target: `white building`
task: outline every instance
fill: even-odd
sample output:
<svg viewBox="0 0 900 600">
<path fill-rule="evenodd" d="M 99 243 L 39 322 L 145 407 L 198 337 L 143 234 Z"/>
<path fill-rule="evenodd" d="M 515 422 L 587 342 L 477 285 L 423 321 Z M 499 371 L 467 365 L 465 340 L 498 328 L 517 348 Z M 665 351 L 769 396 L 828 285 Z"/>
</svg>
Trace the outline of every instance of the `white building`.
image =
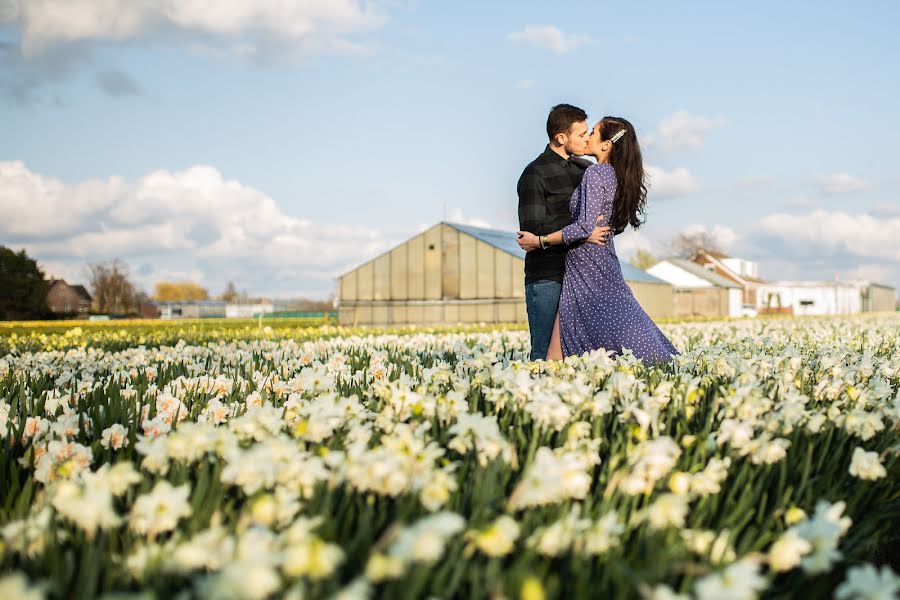
<svg viewBox="0 0 900 600">
<path fill-rule="evenodd" d="M 674 289 L 674 317 L 742 317 L 743 291 L 741 286 L 709 269 L 703 267 L 692 261 L 675 258 L 670 258 L 659 262 L 647 270 L 648 273 L 672 285 Z"/>
<path fill-rule="evenodd" d="M 754 279 L 758 279 L 758 265 L 756 262 L 734 257 L 724 257 L 720 259 L 722 263 L 738 275 L 742 277 L 748 277 Z"/>
<path fill-rule="evenodd" d="M 250 318 L 255 317 L 261 314 L 271 314 L 275 312 L 274 305 L 268 301 L 261 303 L 242 304 L 234 303 L 230 303 L 225 306 L 225 318 Z"/>
<path fill-rule="evenodd" d="M 864 281 L 836 281 L 832 282 L 812 281 L 781 281 L 762 284 L 758 290 L 758 308 L 763 312 L 802 315 L 823 315 L 854 314 L 863 312 L 890 311 L 896 310 L 896 290 L 890 286 Z"/>
</svg>

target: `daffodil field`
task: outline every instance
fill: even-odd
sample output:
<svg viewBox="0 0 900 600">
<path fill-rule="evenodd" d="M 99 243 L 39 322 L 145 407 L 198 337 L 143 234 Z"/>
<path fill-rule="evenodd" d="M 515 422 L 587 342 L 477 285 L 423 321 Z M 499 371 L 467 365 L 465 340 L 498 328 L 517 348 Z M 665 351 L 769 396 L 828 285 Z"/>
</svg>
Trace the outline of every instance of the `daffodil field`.
<svg viewBox="0 0 900 600">
<path fill-rule="evenodd" d="M 683 353 L 669 364 L 655 366 L 598 352 L 558 363 L 528 362 L 528 332 L 520 328 L 365 330 L 334 327 L 83 327 L 40 333 L 0 332 L 0 598 L 524 598 L 748 599 L 753 598 L 896 598 L 900 587 L 896 564 L 900 523 L 900 316 L 887 314 L 855 317 L 667 324 L 662 329 Z"/>
</svg>

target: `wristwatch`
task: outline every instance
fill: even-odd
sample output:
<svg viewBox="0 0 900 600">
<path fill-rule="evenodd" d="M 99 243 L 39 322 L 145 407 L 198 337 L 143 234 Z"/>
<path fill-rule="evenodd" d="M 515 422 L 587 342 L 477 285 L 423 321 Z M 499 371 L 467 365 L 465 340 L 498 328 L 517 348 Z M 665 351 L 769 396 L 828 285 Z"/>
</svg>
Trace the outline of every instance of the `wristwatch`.
<svg viewBox="0 0 900 600">
<path fill-rule="evenodd" d="M 545 235 L 539 237 L 539 240 L 541 249 L 546 249 L 550 247 L 550 241 L 549 236 Z"/>
</svg>

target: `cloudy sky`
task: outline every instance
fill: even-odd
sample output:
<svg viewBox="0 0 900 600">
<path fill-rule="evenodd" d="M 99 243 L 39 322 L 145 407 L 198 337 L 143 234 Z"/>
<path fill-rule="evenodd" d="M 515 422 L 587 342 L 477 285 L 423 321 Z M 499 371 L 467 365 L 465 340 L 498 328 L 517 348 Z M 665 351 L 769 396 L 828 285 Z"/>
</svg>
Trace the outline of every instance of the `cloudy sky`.
<svg viewBox="0 0 900 600">
<path fill-rule="evenodd" d="M 160 280 L 194 280 L 219 294 L 229 279 L 254 295 L 326 297 L 333 289 L 335 276 L 442 219 L 516 230 L 515 184 L 523 166 L 543 150 L 546 113 L 557 102 L 577 103 L 595 119 L 607 114 L 625 116 L 637 127 L 652 180 L 647 224 L 616 241 L 624 259 L 640 247 L 664 256 L 668 242 L 681 231 L 707 229 L 732 254 L 758 261 L 764 279 L 870 279 L 900 287 L 900 114 L 897 110 L 900 2 L 838 2 L 672 3 L 284 0 L 0 0 L 0 244 L 28 250 L 53 275 L 84 282 L 86 263 L 121 257 L 146 291 Z"/>
</svg>

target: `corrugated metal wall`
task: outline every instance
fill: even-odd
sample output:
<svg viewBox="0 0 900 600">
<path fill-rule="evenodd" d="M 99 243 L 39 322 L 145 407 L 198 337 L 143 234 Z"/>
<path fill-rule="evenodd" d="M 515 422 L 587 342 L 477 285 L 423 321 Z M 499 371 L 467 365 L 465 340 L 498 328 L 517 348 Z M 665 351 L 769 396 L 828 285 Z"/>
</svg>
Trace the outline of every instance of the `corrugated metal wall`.
<svg viewBox="0 0 900 600">
<path fill-rule="evenodd" d="M 674 291 L 674 306 L 673 317 L 729 317 L 729 290 L 734 288 L 724 288 L 714 287 L 712 288 L 701 288 L 679 289 Z"/>
</svg>

